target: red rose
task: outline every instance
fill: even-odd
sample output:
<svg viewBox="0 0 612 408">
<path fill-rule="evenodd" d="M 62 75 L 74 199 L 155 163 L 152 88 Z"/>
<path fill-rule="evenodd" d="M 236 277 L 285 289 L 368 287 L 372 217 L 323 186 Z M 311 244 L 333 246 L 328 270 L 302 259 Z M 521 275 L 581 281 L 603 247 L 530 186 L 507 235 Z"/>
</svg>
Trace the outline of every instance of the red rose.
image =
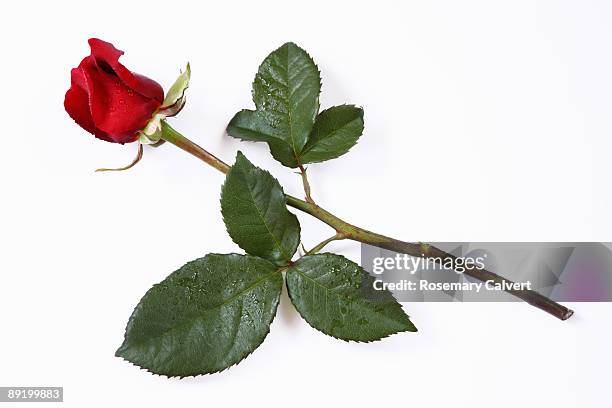
<svg viewBox="0 0 612 408">
<path fill-rule="evenodd" d="M 111 44 L 98 39 L 89 39 L 91 54 L 83 59 L 77 68 L 71 70 L 71 88 L 66 92 L 64 104 L 66 111 L 80 126 L 100 139 L 115 143 L 127 143 L 136 141 L 138 137 L 137 132 L 143 128 L 164 100 L 164 92 L 159 83 L 130 71 L 117 61 L 123 53 Z"/>
</svg>

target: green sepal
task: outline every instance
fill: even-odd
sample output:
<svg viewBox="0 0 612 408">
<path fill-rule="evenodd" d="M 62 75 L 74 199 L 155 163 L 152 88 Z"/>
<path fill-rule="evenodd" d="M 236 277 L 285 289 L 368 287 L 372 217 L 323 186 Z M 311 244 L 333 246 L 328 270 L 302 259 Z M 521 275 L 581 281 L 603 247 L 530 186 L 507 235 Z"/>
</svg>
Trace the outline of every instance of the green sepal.
<svg viewBox="0 0 612 408">
<path fill-rule="evenodd" d="M 162 111 L 166 111 L 166 116 L 173 116 L 178 112 L 173 112 L 180 109 L 184 105 L 185 93 L 189 85 L 191 73 L 190 64 L 187 63 L 185 70 L 181 72 L 167 93 L 160 109 Z"/>
<path fill-rule="evenodd" d="M 185 71 L 181 72 L 167 93 L 161 106 L 154 114 L 143 129 L 138 132 L 139 142 L 142 144 L 152 145 L 160 142 L 163 136 L 161 122 L 167 118 L 177 115 L 182 109 L 186 102 L 185 92 L 189 85 L 191 72 L 190 65 L 188 62 Z"/>
</svg>

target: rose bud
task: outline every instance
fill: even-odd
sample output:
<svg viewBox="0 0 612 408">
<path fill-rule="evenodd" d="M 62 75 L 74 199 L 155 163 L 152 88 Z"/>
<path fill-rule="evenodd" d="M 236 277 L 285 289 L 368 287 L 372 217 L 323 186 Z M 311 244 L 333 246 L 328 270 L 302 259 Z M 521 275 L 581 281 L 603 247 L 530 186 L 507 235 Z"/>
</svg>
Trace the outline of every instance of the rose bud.
<svg viewBox="0 0 612 408">
<path fill-rule="evenodd" d="M 77 68 L 71 70 L 71 88 L 66 92 L 64 105 L 67 112 L 77 124 L 100 139 L 110 142 L 123 144 L 138 141 L 139 131 L 144 128 L 164 102 L 164 92 L 161 86 L 153 80 L 130 71 L 118 61 L 123 52 L 115 48 L 112 44 L 94 38 L 88 40 L 92 54 L 83 59 Z"/>
</svg>

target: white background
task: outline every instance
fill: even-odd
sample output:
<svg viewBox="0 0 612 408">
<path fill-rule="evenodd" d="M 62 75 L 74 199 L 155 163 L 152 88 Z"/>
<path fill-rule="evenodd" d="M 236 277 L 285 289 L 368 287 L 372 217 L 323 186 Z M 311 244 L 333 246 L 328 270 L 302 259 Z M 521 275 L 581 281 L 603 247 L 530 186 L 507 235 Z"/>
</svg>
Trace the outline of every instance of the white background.
<svg viewBox="0 0 612 408">
<path fill-rule="evenodd" d="M 193 78 L 186 109 L 171 124 L 230 163 L 239 148 L 255 163 L 272 171 L 291 194 L 301 194 L 299 177 L 270 160 L 265 145 L 241 143 L 224 135 L 225 126 L 236 110 L 252 106 L 249 87 L 260 62 L 274 48 L 293 40 L 310 52 L 323 73 L 322 107 L 348 102 L 365 107 L 366 132 L 357 146 L 345 157 L 309 168 L 315 199 L 348 221 L 403 240 L 440 241 L 611 241 L 612 119 L 612 3 L 605 1 L 520 1 L 288 2 L 138 2 L 109 0 L 97 3 L 12 1 L 3 6 L 0 28 L 2 98 L 0 234 L 0 386 L 64 386 L 66 407 L 149 406 L 378 406 L 522 406 L 587 407 L 608 406 L 611 359 L 610 304 L 573 304 L 576 316 L 564 323 L 524 304 L 404 304 L 421 332 L 397 335 L 375 344 L 347 344 L 316 332 L 297 316 L 285 296 L 268 338 L 252 356 L 224 373 L 181 380 L 153 376 L 113 356 L 132 309 L 147 289 L 187 261 L 209 252 L 239 251 L 226 234 L 219 212 L 219 191 L 223 176 L 170 145 L 146 150 L 142 163 L 126 173 L 93 174 L 94 168 L 128 164 L 136 150 L 136 145 L 115 145 L 97 140 L 74 124 L 62 108 L 71 70 L 88 52 L 87 37 L 99 36 L 127 52 L 122 61 L 128 68 L 156 79 L 167 89 L 187 61 L 192 62 Z M 327 228 L 299 213 L 307 248 L 331 233 Z M 358 261 L 359 245 L 346 242 L 331 247 Z"/>
</svg>

